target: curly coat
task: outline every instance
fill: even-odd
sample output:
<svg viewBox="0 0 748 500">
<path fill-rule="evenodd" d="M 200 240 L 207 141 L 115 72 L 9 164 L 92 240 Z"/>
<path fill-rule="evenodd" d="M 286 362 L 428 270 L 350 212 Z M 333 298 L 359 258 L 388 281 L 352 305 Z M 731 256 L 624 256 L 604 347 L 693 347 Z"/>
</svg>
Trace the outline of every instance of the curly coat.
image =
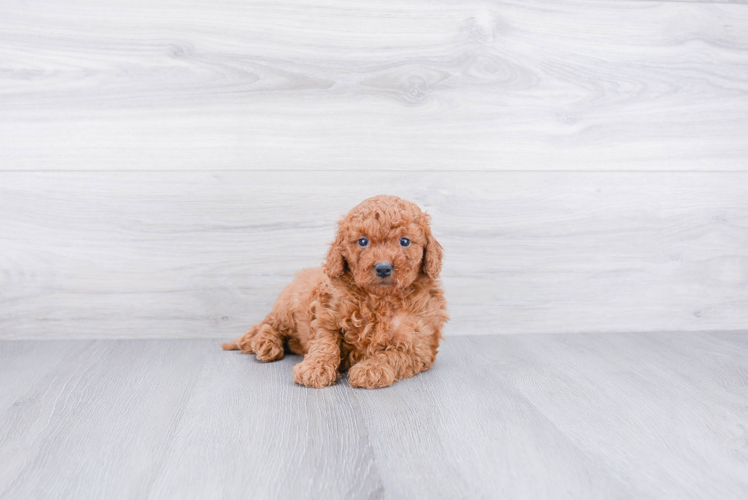
<svg viewBox="0 0 748 500">
<path fill-rule="evenodd" d="M 354 387 L 371 388 L 384 387 L 429 369 L 435 360 L 444 322 L 448 320 L 444 295 L 438 279 L 442 261 L 442 248 L 431 233 L 429 216 L 412 203 L 394 196 L 380 195 L 363 201 L 339 221 L 336 236 L 330 247 L 323 267 L 302 270 L 280 294 L 272 310 L 262 321 L 236 340 L 222 345 L 224 349 L 256 354 L 258 360 L 266 362 L 282 359 L 285 349 L 305 357 L 293 370 L 295 382 L 309 387 L 322 388 L 333 384 L 341 371 L 348 371 L 349 384 Z M 392 274 L 377 273 L 375 265 L 389 267 Z"/>
</svg>

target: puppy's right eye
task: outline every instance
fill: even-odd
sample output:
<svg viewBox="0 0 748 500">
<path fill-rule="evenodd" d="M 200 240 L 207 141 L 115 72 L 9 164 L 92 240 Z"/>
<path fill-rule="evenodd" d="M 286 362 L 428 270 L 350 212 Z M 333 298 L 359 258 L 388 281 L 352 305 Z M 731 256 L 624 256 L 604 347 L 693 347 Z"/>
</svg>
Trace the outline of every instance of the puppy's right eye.
<svg viewBox="0 0 748 500">
<path fill-rule="evenodd" d="M 358 243 L 361 248 L 365 247 L 369 244 L 369 240 L 365 237 L 363 237 L 358 240 Z"/>
</svg>

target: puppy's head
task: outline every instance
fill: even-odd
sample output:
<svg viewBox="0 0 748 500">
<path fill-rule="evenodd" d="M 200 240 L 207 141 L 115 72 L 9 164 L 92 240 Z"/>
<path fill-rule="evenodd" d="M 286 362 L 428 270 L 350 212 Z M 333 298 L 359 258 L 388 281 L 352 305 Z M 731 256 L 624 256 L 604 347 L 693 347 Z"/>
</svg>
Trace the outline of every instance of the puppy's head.
<svg viewBox="0 0 748 500">
<path fill-rule="evenodd" d="M 328 252 L 324 268 L 330 279 L 340 278 L 347 274 L 356 285 L 375 295 L 392 294 L 409 285 L 422 274 L 431 279 L 436 279 L 441 271 L 442 248 L 433 236 L 429 227 L 430 218 L 417 205 L 394 196 L 380 195 L 363 201 L 339 221 L 336 237 Z"/>
</svg>

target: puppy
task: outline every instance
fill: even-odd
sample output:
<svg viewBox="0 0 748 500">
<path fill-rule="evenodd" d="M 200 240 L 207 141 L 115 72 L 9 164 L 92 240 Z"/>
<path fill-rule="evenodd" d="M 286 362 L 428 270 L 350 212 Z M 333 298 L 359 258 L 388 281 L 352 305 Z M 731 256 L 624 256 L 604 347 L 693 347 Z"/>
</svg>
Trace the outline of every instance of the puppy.
<svg viewBox="0 0 748 500">
<path fill-rule="evenodd" d="M 362 388 L 381 388 L 429 369 L 435 360 L 443 326 L 448 319 L 443 291 L 438 280 L 442 259 L 442 248 L 431 233 L 429 216 L 412 203 L 394 196 L 380 195 L 363 201 L 338 222 L 337 234 L 329 249 L 323 267 L 302 270 L 280 294 L 271 312 L 260 322 L 239 338 L 222 346 L 226 350 L 240 350 L 245 353 L 254 353 L 258 360 L 265 362 L 281 359 L 286 349 L 305 358 L 293 368 L 294 382 L 308 387 L 321 388 L 332 385 L 342 371 L 348 371 L 349 385 Z"/>
</svg>

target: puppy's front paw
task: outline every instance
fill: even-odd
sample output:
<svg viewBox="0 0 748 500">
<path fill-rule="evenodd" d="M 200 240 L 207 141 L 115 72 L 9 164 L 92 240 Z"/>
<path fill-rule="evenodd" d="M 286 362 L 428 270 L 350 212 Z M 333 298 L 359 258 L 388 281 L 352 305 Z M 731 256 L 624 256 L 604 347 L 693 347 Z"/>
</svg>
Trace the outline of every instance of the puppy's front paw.
<svg viewBox="0 0 748 500">
<path fill-rule="evenodd" d="M 336 381 L 338 374 L 337 367 L 332 364 L 315 360 L 305 360 L 294 366 L 293 371 L 295 383 L 309 387 L 316 388 L 323 388 L 331 385 Z"/>
<path fill-rule="evenodd" d="M 372 389 L 390 386 L 396 381 L 396 377 L 393 368 L 386 364 L 379 361 L 369 359 L 358 363 L 349 369 L 348 373 L 349 385 L 353 387 Z"/>
</svg>

